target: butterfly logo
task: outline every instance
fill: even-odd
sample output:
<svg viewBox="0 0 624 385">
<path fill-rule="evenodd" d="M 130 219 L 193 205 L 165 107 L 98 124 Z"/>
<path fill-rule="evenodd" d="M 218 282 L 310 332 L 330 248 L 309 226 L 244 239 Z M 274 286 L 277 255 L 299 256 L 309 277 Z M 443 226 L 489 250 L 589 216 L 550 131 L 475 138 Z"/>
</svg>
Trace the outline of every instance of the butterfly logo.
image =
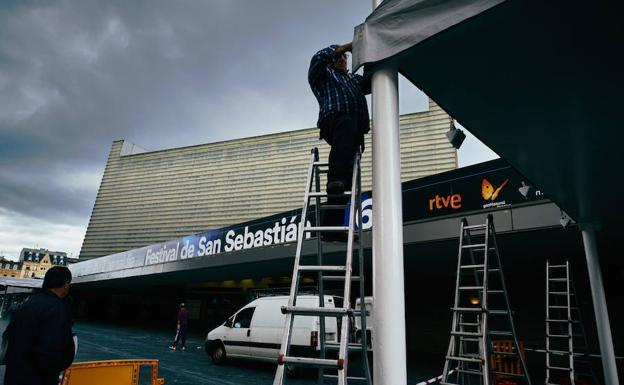
<svg viewBox="0 0 624 385">
<path fill-rule="evenodd" d="M 486 179 L 483 179 L 482 184 L 482 197 L 486 200 L 488 200 L 495 201 L 503 187 L 508 183 L 509 179 L 506 179 L 499 187 L 495 189 L 493 185 Z"/>
</svg>

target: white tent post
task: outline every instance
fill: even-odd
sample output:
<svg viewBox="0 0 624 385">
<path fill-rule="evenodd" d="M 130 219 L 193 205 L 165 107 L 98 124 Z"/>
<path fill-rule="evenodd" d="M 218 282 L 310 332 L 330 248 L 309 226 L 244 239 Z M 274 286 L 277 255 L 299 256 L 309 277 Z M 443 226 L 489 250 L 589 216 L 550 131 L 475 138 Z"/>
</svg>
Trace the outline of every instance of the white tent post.
<svg viewBox="0 0 624 385">
<path fill-rule="evenodd" d="M 596 322 L 604 375 L 605 384 L 619 384 L 613 343 L 601 271 L 599 262 L 594 229 L 591 225 L 582 225 L 581 228 L 586 257 L 593 304 Z"/>
<path fill-rule="evenodd" d="M 373 287 L 374 305 L 373 320 L 374 384 L 407 385 L 406 358 L 403 243 L 402 197 L 401 182 L 398 94 L 398 71 L 394 64 L 386 64 L 375 70 L 372 77 L 372 96 L 373 124 L 372 135 L 373 220 Z M 373 0 L 373 7 L 377 7 L 382 0 Z"/>
</svg>

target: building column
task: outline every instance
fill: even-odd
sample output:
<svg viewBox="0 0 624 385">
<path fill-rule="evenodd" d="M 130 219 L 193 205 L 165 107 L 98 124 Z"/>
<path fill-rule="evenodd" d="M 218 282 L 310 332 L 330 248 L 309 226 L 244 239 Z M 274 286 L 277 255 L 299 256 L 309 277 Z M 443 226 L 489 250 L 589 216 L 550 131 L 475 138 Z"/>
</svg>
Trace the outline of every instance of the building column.
<svg viewBox="0 0 624 385">
<path fill-rule="evenodd" d="M 373 228 L 373 285 L 374 307 L 373 318 L 374 384 L 406 385 L 407 381 L 406 364 L 405 312 L 404 287 L 403 244 L 402 196 L 401 183 L 399 114 L 398 107 L 398 71 L 394 64 L 386 64 L 375 70 L 372 77 L 372 92 L 373 126 L 372 130 Z M 373 6 L 377 7 L 382 0 L 373 0 Z"/>
<path fill-rule="evenodd" d="M 595 236 L 595 229 L 590 225 L 582 225 L 581 229 L 587 263 L 592 299 L 596 321 L 598 338 L 600 347 L 605 384 L 619 384 L 614 349 L 606 300 Z"/>
</svg>

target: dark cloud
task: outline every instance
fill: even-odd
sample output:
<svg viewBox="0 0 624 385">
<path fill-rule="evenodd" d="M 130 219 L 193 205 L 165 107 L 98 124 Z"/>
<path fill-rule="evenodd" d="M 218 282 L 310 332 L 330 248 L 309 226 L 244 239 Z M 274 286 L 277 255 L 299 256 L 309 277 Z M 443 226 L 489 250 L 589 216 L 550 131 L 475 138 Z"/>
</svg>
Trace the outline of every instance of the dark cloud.
<svg viewBox="0 0 624 385">
<path fill-rule="evenodd" d="M 39 218 L 45 222 L 80 227 L 86 226 L 111 142 L 123 137 L 148 149 L 159 149 L 314 126 L 316 116 L 316 103 L 308 89 L 306 75 L 310 56 L 329 43 L 350 41 L 354 27 L 370 13 L 370 3 L 358 1 L 215 0 L 209 1 L 106 1 L 67 0 L 54 2 L 4 1 L 0 3 L 0 173 L 0 214 L 5 224 L 16 218 Z M 7 249 L 2 244 L 10 235 L 0 236 L 0 249 Z"/>
</svg>

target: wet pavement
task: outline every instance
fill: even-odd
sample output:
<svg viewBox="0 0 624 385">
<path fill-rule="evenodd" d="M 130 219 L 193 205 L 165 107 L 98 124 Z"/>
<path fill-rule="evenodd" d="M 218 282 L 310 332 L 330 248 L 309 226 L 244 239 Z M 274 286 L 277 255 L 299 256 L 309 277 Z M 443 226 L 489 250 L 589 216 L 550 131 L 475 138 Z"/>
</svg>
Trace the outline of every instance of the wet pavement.
<svg viewBox="0 0 624 385">
<path fill-rule="evenodd" d="M 165 384 L 190 385 L 271 385 L 275 371 L 275 366 L 267 363 L 248 361 L 232 361 L 222 366 L 214 365 L 204 350 L 203 341 L 205 336 L 197 334 L 188 336 L 186 351 L 173 351 L 168 348 L 174 336 L 174 330 L 170 331 L 103 324 L 77 322 L 73 328 L 79 339 L 76 361 L 123 359 L 155 358 L 159 360 L 159 377 L 164 378 Z M 437 371 L 423 367 L 417 370 L 412 363 L 408 371 L 409 384 L 414 384 L 429 377 Z M 316 384 L 315 377 L 288 379 L 287 384 L 300 385 L 309 385 Z M 0 320 L 0 330 L 4 331 L 7 324 L 5 320 Z M 143 381 L 148 379 L 148 368 L 141 373 Z M 4 366 L 0 366 L 0 378 L 4 378 Z M 150 382 L 141 381 L 141 384 Z"/>
</svg>

